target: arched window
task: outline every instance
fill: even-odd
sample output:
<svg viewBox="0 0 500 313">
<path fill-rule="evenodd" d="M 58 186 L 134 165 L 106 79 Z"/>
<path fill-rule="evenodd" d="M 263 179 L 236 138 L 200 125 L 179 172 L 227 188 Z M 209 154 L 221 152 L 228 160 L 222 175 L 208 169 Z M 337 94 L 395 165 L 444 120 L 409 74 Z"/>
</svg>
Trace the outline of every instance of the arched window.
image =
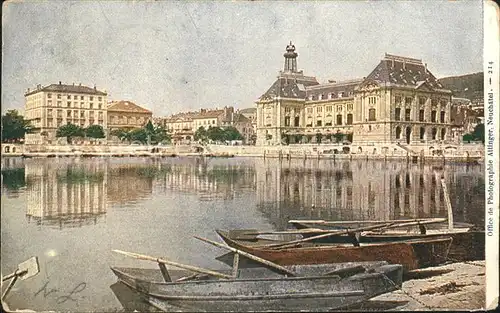
<svg viewBox="0 0 500 313">
<path fill-rule="evenodd" d="M 399 126 L 397 126 L 395 130 L 396 134 L 396 139 L 401 139 L 401 127 Z"/>
<path fill-rule="evenodd" d="M 369 116 L 368 120 L 371 121 L 375 121 L 376 119 L 376 110 L 374 108 L 370 108 L 372 109 L 369 109 Z"/>
<path fill-rule="evenodd" d="M 444 127 L 441 131 L 441 140 L 444 140 L 445 138 L 446 133 L 446 129 Z"/>
<path fill-rule="evenodd" d="M 340 114 L 339 113 L 336 117 L 336 125 L 342 125 L 342 115 Z"/>
<path fill-rule="evenodd" d="M 437 130 L 438 129 L 434 128 L 432 130 L 432 139 L 435 140 L 436 140 Z"/>
<path fill-rule="evenodd" d="M 420 130 L 420 139 L 424 139 L 425 135 L 425 127 L 421 127 Z"/>
</svg>

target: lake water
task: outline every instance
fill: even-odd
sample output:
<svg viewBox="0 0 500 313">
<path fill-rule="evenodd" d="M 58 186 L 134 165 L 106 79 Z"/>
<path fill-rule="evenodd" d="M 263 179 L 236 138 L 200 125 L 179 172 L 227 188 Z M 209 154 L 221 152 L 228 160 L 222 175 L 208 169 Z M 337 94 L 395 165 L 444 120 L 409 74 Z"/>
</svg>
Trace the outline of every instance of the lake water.
<svg viewBox="0 0 500 313">
<path fill-rule="evenodd" d="M 11 308 L 27 308 L 36 310 L 73 311 L 123 311 L 126 305 L 134 306 L 135 300 L 117 285 L 109 266 L 157 267 L 153 263 L 126 258 L 110 251 L 116 249 L 140 253 L 213 269 L 222 269 L 226 266 L 214 258 L 226 252 L 195 239 L 193 234 L 219 241 L 214 229 L 250 228 L 263 230 L 286 229 L 288 219 L 365 220 L 428 217 L 447 217 L 447 212 L 440 182 L 435 172 L 444 173 L 453 208 L 455 221 L 484 225 L 484 165 L 447 164 L 439 166 L 377 161 L 285 160 L 253 158 L 209 159 L 185 157 L 160 159 L 140 158 L 111 159 L 107 158 L 68 158 L 36 159 L 2 158 L 1 233 L 1 268 L 4 275 L 16 270 L 17 264 L 38 255 L 41 273 L 26 281 L 18 281 L 6 300 Z"/>
</svg>

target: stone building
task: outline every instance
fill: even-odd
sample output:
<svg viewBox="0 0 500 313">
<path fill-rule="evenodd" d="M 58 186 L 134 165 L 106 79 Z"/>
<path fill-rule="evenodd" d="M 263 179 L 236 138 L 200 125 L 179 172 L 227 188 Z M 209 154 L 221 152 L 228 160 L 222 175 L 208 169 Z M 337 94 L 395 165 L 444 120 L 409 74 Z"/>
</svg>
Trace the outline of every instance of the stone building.
<svg viewBox="0 0 500 313">
<path fill-rule="evenodd" d="M 146 123 L 152 119 L 152 112 L 130 101 L 125 101 L 114 101 L 109 103 L 107 108 L 108 124 L 108 128 L 110 131 L 116 129 L 130 129 L 139 128 L 143 127 Z"/>
<path fill-rule="evenodd" d="M 450 116 L 451 100 L 451 91 L 444 88 L 421 60 L 386 54 L 375 69 L 365 78 L 338 82 L 331 80 L 325 84 L 320 84 L 315 77 L 304 75 L 302 71 L 297 70 L 297 55 L 294 44 L 290 43 L 286 48 L 284 70 L 279 72 L 279 76 L 272 86 L 257 100 L 257 144 L 308 143 L 317 143 L 327 140 L 331 141 L 339 134 L 356 144 L 371 143 L 385 143 L 414 144 L 448 140 L 451 128 Z"/>
<path fill-rule="evenodd" d="M 244 116 L 249 119 L 252 124 L 253 131 L 256 135 L 257 129 L 257 108 L 255 107 L 251 107 L 253 108 L 248 108 L 242 109 L 237 112 L 238 113 L 242 114 Z"/>
<path fill-rule="evenodd" d="M 100 91 L 94 86 L 93 88 L 76 84 L 68 85 L 60 83 L 58 84 L 53 84 L 43 87 L 39 85 L 33 90 L 27 89 L 25 96 L 25 118 L 30 121 L 34 128 L 34 133 L 26 135 L 26 143 L 40 143 L 55 140 L 56 131 L 58 127 L 71 123 L 83 127 L 87 127 L 91 125 L 101 125 L 105 130 L 107 127 L 107 95 L 106 91 Z"/>
</svg>

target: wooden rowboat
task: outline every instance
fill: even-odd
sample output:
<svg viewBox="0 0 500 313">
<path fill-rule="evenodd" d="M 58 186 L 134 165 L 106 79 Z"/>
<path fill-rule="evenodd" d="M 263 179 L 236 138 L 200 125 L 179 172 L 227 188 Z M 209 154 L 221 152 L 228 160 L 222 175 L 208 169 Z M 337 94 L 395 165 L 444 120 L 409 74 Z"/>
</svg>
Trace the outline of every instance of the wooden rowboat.
<svg viewBox="0 0 500 313">
<path fill-rule="evenodd" d="M 189 271 L 169 270 L 170 282 L 166 282 L 160 270 L 112 267 L 111 269 L 121 282 L 139 293 L 148 302 L 162 311 L 217 312 L 238 311 L 242 312 L 281 311 L 324 311 L 343 308 L 353 304 L 364 302 L 378 295 L 396 290 L 401 287 L 403 270 L 401 265 L 391 265 L 384 262 L 365 262 L 363 263 L 349 263 L 287 266 L 286 268 L 298 274 L 296 277 L 286 277 L 268 268 L 263 267 L 239 269 L 237 277 L 233 279 L 221 279 L 208 275 L 189 276 Z M 175 281 L 180 277 L 184 277 L 179 281 Z M 227 271 L 228 276 L 232 271 Z"/>
<path fill-rule="evenodd" d="M 453 239 L 448 256 L 449 261 L 458 262 L 480 260 L 485 260 L 485 234 L 484 230 L 473 230 L 467 227 L 459 227 L 452 230 L 440 229 L 424 229 L 424 233 L 419 233 L 410 231 L 400 232 L 393 230 L 386 232 L 378 232 L 374 231 L 368 232 L 362 232 L 357 235 L 356 239 L 360 244 L 398 242 L 410 240 L 421 240 L 445 238 L 451 237 Z M 332 231 L 346 228 L 339 225 L 331 226 L 323 226 L 316 232 L 311 229 L 311 225 L 294 221 L 292 224 L 298 229 L 302 231 L 303 238 L 316 236 L 329 229 Z M 353 244 L 353 236 L 342 235 L 327 237 L 311 241 L 317 243 L 322 243 Z"/>
<path fill-rule="evenodd" d="M 405 272 L 421 268 L 435 266 L 446 262 L 452 241 L 451 237 L 433 239 L 417 240 L 411 240 L 400 242 L 377 243 L 359 246 L 331 245 L 309 246 L 275 249 L 268 247 L 262 247 L 246 245 L 236 240 L 231 239 L 226 231 L 216 230 L 219 236 L 231 247 L 251 254 L 263 259 L 282 265 L 305 264 L 337 263 L 348 262 L 377 261 L 386 261 L 392 264 L 401 264 Z"/>
</svg>

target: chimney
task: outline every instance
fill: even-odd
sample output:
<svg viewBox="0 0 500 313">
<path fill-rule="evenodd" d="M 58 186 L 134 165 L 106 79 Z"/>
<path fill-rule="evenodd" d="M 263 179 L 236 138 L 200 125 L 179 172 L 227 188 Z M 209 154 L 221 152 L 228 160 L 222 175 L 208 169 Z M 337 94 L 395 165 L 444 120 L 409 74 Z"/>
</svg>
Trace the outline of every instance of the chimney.
<svg viewBox="0 0 500 313">
<path fill-rule="evenodd" d="M 63 82 L 59 81 L 59 85 L 63 84 L 61 83 Z"/>
<path fill-rule="evenodd" d="M 75 85 L 74 81 L 72 85 L 75 86 Z"/>
<path fill-rule="evenodd" d="M 30 88 L 27 88 L 27 92 L 30 92 Z"/>
<path fill-rule="evenodd" d="M 81 86 L 81 83 L 79 83 L 79 86 Z"/>
<path fill-rule="evenodd" d="M 37 90 L 41 89 L 41 84 L 37 84 Z"/>
<path fill-rule="evenodd" d="M 425 73 L 427 73 L 427 63 L 425 63 Z"/>
<path fill-rule="evenodd" d="M 94 90 L 96 90 L 96 85 L 94 83 Z"/>
</svg>

